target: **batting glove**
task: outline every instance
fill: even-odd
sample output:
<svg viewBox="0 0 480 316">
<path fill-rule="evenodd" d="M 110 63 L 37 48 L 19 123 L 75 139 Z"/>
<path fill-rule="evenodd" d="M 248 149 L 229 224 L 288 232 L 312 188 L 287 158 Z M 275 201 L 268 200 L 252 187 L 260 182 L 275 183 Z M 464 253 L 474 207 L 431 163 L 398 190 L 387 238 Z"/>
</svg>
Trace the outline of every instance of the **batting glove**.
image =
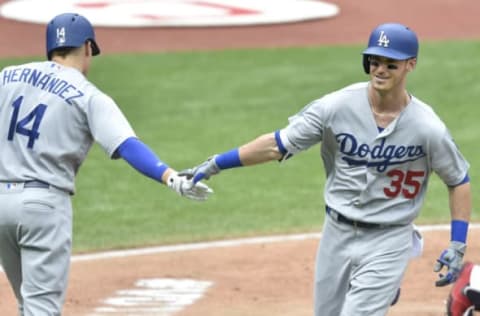
<svg viewBox="0 0 480 316">
<path fill-rule="evenodd" d="M 438 287 L 444 286 L 454 282 L 457 280 L 463 264 L 463 259 L 465 252 L 466 248 L 466 244 L 461 242 L 455 241 L 451 241 L 449 248 L 443 251 L 434 266 L 434 272 L 440 272 L 443 267 L 447 267 L 447 273 L 444 275 L 439 273 L 439 279 L 434 283 Z"/>
<path fill-rule="evenodd" d="M 209 194 L 213 193 L 213 190 L 206 185 L 200 182 L 193 184 L 192 181 L 183 176 L 180 176 L 177 172 L 172 172 L 169 176 L 167 180 L 167 186 L 173 190 L 181 196 L 184 196 L 190 199 L 198 201 L 203 201 L 208 198 Z"/>
<path fill-rule="evenodd" d="M 216 156 L 211 157 L 201 164 L 195 167 L 181 171 L 179 174 L 181 176 L 186 176 L 187 178 L 192 180 L 194 184 L 203 179 L 208 180 L 211 176 L 219 173 L 221 169 L 220 169 L 215 161 Z"/>
</svg>

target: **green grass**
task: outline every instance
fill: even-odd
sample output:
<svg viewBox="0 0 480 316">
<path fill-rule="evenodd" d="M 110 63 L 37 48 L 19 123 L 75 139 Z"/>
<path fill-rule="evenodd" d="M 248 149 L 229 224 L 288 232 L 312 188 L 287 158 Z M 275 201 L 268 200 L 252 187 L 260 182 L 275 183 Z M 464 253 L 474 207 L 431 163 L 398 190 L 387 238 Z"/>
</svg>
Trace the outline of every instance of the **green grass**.
<svg viewBox="0 0 480 316">
<path fill-rule="evenodd" d="M 329 92 L 351 83 L 369 79 L 362 71 L 360 46 L 275 49 L 103 56 L 95 58 L 89 79 L 116 100 L 140 138 L 152 147 L 164 161 L 179 170 L 199 163 L 212 154 L 225 151 L 249 141 L 259 135 L 286 126 L 288 118 L 309 102 Z M 269 234 L 320 231 L 323 220 L 323 193 L 324 173 L 317 146 L 281 165 L 275 162 L 259 166 L 227 171 L 207 182 L 216 191 L 209 201 L 201 203 L 179 198 L 171 191 L 131 169 L 123 160 L 112 161 L 95 145 L 77 176 L 77 193 L 74 197 L 74 248 L 75 252 Z M 475 207 L 480 200 L 475 193 L 480 178 L 478 156 L 480 135 L 478 98 L 480 87 L 478 76 L 480 48 L 479 42 L 438 42 L 422 45 L 418 66 L 409 78 L 409 91 L 432 106 L 449 127 L 457 143 L 470 162 Z M 447 190 L 437 177 L 433 175 L 419 223 L 446 223 L 449 219 Z M 24 62 L 26 59 L 0 60 L 0 66 Z M 474 212 L 473 220 L 480 220 L 479 212 Z"/>
</svg>

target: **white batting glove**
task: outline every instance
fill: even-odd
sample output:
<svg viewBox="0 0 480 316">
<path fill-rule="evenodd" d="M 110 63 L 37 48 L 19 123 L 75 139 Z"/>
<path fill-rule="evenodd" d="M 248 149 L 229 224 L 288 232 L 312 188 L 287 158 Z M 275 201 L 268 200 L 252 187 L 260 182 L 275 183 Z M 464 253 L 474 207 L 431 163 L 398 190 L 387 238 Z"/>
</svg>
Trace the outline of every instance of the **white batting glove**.
<svg viewBox="0 0 480 316">
<path fill-rule="evenodd" d="M 192 180 L 188 180 L 185 176 L 179 176 L 177 172 L 172 172 L 169 176 L 167 180 L 167 186 L 173 190 L 178 194 L 193 200 L 199 201 L 203 201 L 208 198 L 209 194 L 213 193 L 213 190 L 209 187 L 201 182 L 197 182 L 196 184 L 192 184 Z"/>
<path fill-rule="evenodd" d="M 436 287 L 444 286 L 452 283 L 456 281 L 461 270 L 463 263 L 463 258 L 466 248 L 466 244 L 461 242 L 451 241 L 449 248 L 443 251 L 434 266 L 434 272 L 439 272 L 444 266 L 448 269 L 446 275 L 440 274 L 439 277 L 440 277 L 435 283 Z"/>
</svg>

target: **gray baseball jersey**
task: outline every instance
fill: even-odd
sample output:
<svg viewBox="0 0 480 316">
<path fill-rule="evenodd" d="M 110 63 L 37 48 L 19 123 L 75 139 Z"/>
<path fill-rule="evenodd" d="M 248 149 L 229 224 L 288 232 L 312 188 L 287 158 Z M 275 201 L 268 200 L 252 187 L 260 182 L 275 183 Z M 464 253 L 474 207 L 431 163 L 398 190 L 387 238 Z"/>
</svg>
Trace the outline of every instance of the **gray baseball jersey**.
<svg viewBox="0 0 480 316">
<path fill-rule="evenodd" d="M 369 103 L 367 94 L 368 82 L 351 85 L 314 101 L 297 114 L 289 119 L 289 125 L 280 131 L 281 141 L 289 153 L 294 154 L 322 141 L 321 152 L 327 177 L 324 195 L 325 201 L 328 205 L 351 219 L 375 223 L 394 224 L 410 224 L 418 214 L 427 189 L 428 178 L 433 171 L 449 186 L 459 184 L 466 176 L 469 165 L 457 148 L 447 128 L 430 106 L 412 96 L 411 101 L 401 114 L 386 128 L 381 132 L 377 127 Z"/>
<path fill-rule="evenodd" d="M 119 145 L 126 139 L 135 135 L 130 125 L 114 101 L 94 86 L 76 69 L 62 66 L 53 62 L 46 61 L 8 67 L 0 71 L 0 97 L 2 101 L 0 109 L 0 124 L 2 131 L 0 138 L 0 147 L 2 151 L 0 158 L 0 181 L 23 181 L 36 179 L 49 183 L 56 187 L 73 193 L 75 175 L 93 143 L 95 140 L 111 157 Z"/>
</svg>

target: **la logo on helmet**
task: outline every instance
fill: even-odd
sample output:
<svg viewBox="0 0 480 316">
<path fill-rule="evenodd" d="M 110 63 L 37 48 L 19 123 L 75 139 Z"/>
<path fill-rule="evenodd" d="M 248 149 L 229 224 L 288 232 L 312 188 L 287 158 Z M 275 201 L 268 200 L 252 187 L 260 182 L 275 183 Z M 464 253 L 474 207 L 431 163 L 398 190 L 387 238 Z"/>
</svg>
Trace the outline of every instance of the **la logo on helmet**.
<svg viewBox="0 0 480 316">
<path fill-rule="evenodd" d="M 384 31 L 381 31 L 378 41 L 378 46 L 388 47 L 390 41 Z"/>
</svg>

